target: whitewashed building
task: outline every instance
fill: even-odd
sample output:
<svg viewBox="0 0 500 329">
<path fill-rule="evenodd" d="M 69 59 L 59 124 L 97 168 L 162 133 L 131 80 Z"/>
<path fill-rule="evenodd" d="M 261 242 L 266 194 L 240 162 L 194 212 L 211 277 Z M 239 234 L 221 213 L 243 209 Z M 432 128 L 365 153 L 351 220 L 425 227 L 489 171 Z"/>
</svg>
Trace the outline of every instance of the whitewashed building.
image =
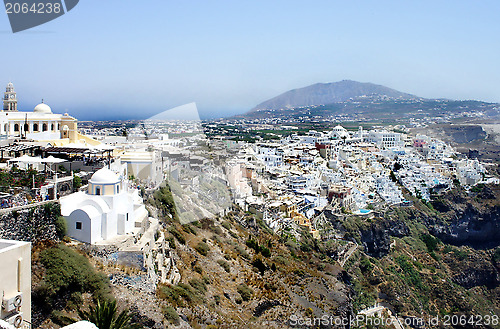
<svg viewBox="0 0 500 329">
<path fill-rule="evenodd" d="M 404 146 L 404 140 L 402 140 L 400 133 L 385 131 L 387 130 L 370 130 L 366 137 L 367 141 L 376 144 L 379 148 L 402 147 Z"/>
<path fill-rule="evenodd" d="M 133 232 L 135 227 L 139 227 L 143 220 L 147 219 L 148 214 L 137 189 L 129 187 L 127 180 L 106 168 L 103 168 L 94 173 L 89 182 L 88 188 L 86 192 L 82 191 L 69 195 L 60 199 L 62 215 L 66 218 L 68 230 L 68 235 L 74 239 L 92 244 L 104 240 L 108 240 L 119 235 L 125 235 Z"/>
<path fill-rule="evenodd" d="M 17 96 L 12 83 L 9 83 L 4 94 L 3 105 L 3 109 L 0 113 L 0 136 L 5 139 L 8 138 L 17 138 L 21 137 L 38 141 L 45 141 L 65 139 L 69 139 L 69 142 L 74 142 L 84 137 L 80 135 L 77 130 L 77 119 L 66 114 L 55 114 L 49 106 L 43 102 L 39 104 L 30 112 L 18 111 L 17 102 Z"/>
</svg>

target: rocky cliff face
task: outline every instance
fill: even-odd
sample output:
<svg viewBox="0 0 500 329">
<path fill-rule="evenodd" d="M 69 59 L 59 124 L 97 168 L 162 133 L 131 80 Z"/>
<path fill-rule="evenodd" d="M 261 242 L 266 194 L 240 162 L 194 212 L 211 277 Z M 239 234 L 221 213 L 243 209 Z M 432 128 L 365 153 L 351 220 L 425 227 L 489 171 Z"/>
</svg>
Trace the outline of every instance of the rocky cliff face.
<svg viewBox="0 0 500 329">
<path fill-rule="evenodd" d="M 467 245 L 480 249 L 496 247 L 500 245 L 500 189 L 496 186 L 481 186 L 468 194 L 464 190 L 451 192 L 434 202 L 436 206 L 435 209 L 443 215 L 442 217 L 437 217 L 426 216 L 425 223 L 431 233 L 440 238 L 443 242 L 456 245 Z"/>
<path fill-rule="evenodd" d="M 389 254 L 391 240 L 390 237 L 393 236 L 401 238 L 409 234 L 409 230 L 407 226 L 403 221 L 393 220 L 382 220 L 371 224 L 368 229 L 360 231 L 361 235 L 361 239 L 365 252 L 370 256 L 379 258 Z"/>
<path fill-rule="evenodd" d="M 482 251 L 474 252 L 471 248 L 468 252 L 463 252 L 458 254 L 453 252 L 444 255 L 442 261 L 450 271 L 451 275 L 451 281 L 467 289 L 475 287 L 484 286 L 491 290 L 499 286 L 500 280 L 499 271 L 491 261 L 488 255 Z"/>
<path fill-rule="evenodd" d="M 445 223 L 434 223 L 429 228 L 431 233 L 440 238 L 443 242 L 456 245 L 469 245 L 478 248 L 491 248 L 500 245 L 500 206 L 481 210 L 469 204 L 465 210 L 456 212 L 456 215 L 449 224 Z"/>
<path fill-rule="evenodd" d="M 485 286 L 491 289 L 497 287 L 500 281 L 498 272 L 492 265 L 485 262 L 481 262 L 478 267 L 478 263 L 471 264 L 462 271 L 458 273 L 452 277 L 452 281 L 468 289 L 479 286 Z"/>
</svg>

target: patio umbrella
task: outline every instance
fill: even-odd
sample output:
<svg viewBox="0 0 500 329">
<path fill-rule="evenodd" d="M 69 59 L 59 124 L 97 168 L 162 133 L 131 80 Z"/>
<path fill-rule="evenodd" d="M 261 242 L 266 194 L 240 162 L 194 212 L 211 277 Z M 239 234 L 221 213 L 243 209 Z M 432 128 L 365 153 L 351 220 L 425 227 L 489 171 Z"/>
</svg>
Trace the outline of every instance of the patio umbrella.
<svg viewBox="0 0 500 329">
<path fill-rule="evenodd" d="M 23 156 L 16 158 L 8 160 L 10 162 L 15 162 L 32 163 L 41 163 L 42 161 L 43 160 L 39 157 L 32 157 L 27 155 L 23 155 Z"/>
<path fill-rule="evenodd" d="M 52 155 L 46 158 L 41 160 L 41 162 L 46 163 L 52 163 L 50 164 L 56 163 L 60 163 L 68 161 L 63 159 L 57 158 Z"/>
</svg>

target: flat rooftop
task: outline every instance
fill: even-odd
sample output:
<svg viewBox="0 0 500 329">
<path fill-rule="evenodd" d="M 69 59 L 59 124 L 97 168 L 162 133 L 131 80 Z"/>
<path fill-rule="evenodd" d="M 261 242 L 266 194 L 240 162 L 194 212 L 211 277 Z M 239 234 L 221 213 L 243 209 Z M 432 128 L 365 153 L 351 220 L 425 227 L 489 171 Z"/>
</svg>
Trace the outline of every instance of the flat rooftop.
<svg viewBox="0 0 500 329">
<path fill-rule="evenodd" d="M 1 239 L 0 242 L 0 250 L 7 248 L 11 246 L 14 246 L 15 244 L 16 243 L 3 242 Z"/>
<path fill-rule="evenodd" d="M 29 242 L 20 241 L 14 240 L 10 240 L 0 239 L 0 253 L 1 253 L 14 248 L 20 246 L 27 244 L 29 244 Z"/>
</svg>

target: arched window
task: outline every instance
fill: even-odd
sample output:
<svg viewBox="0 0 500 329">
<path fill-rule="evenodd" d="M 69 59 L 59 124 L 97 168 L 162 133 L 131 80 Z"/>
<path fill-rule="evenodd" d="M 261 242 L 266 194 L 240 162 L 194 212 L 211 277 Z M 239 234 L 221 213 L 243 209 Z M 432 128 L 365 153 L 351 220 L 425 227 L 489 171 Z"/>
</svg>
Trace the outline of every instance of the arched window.
<svg viewBox="0 0 500 329">
<path fill-rule="evenodd" d="M 5 133 L 8 134 L 9 132 L 9 128 L 8 124 L 5 124 L 4 127 Z"/>
<path fill-rule="evenodd" d="M 28 124 L 24 124 L 24 130 L 25 132 L 29 132 L 29 125 Z"/>
<path fill-rule="evenodd" d="M 16 123 L 14 126 L 14 130 L 15 132 L 19 132 L 19 124 Z"/>
<path fill-rule="evenodd" d="M 51 131 L 54 131 L 55 127 L 55 125 L 53 124 L 51 124 Z"/>
<path fill-rule="evenodd" d="M 66 125 L 64 125 L 62 131 L 63 129 L 63 137 L 66 138 L 68 137 L 69 127 Z"/>
<path fill-rule="evenodd" d="M 96 195 L 101 195 L 101 188 L 100 187 L 96 187 Z"/>
<path fill-rule="evenodd" d="M 47 131 L 48 129 L 47 125 L 45 122 L 42 127 L 42 131 Z"/>
<path fill-rule="evenodd" d="M 33 131 L 36 132 L 38 131 L 38 124 L 36 123 L 34 124 L 33 125 Z"/>
<path fill-rule="evenodd" d="M 60 130 L 60 124 L 58 124 L 58 130 Z"/>
</svg>

